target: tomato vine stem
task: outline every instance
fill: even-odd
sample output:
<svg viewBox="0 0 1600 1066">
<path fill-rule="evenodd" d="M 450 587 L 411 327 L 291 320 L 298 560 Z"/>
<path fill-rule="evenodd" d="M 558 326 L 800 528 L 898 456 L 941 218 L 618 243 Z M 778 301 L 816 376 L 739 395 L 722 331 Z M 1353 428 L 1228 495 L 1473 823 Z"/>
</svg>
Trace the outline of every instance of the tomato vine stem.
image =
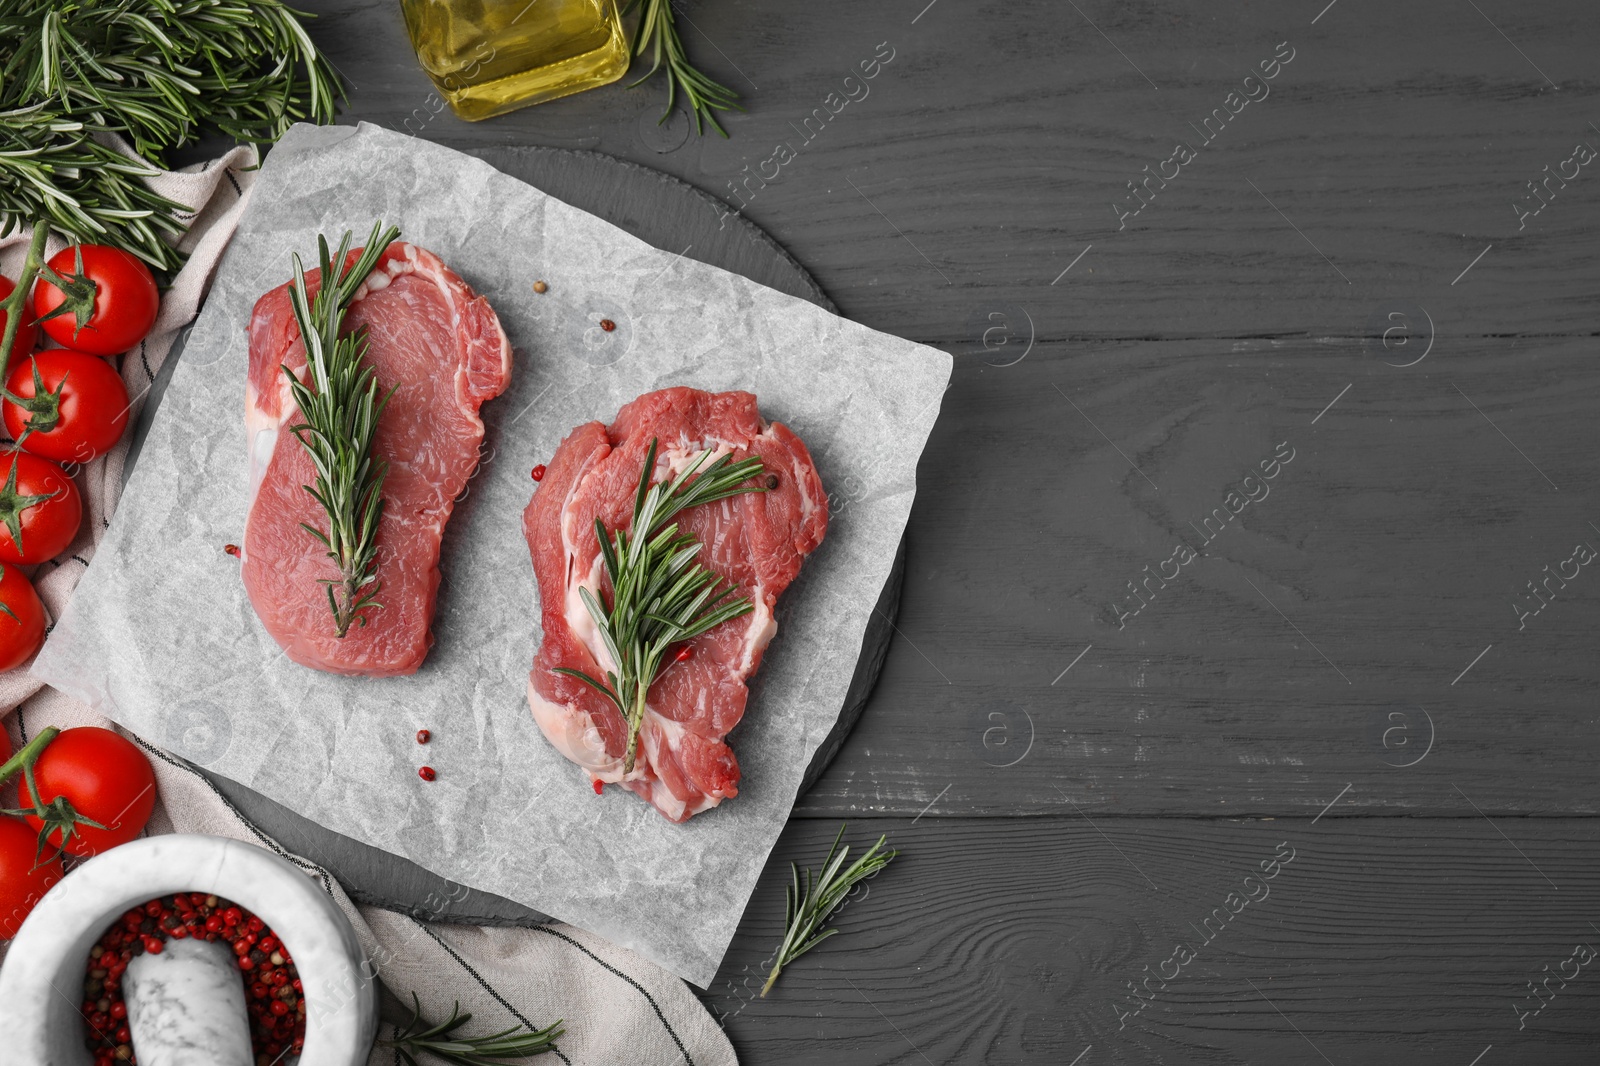
<svg viewBox="0 0 1600 1066">
<path fill-rule="evenodd" d="M 43 265 L 43 254 L 49 234 L 49 223 L 41 220 L 35 223 L 22 270 L 15 288 L 0 305 L 6 316 L 4 332 L 0 339 L 0 383 L 8 380 L 9 365 L 12 352 L 28 303 L 28 295 Z"/>
<path fill-rule="evenodd" d="M 0 766 L 0 786 L 4 785 L 19 772 L 29 772 L 43 750 L 61 731 L 55 727 L 46 727 Z"/>
<path fill-rule="evenodd" d="M 0 810 L 0 814 L 37 817 L 40 822 L 34 869 L 54 858 L 66 855 L 66 846 L 80 825 L 105 830 L 106 826 L 77 812 L 66 796 L 58 795 L 48 803 L 41 801 L 40 791 L 34 778 L 35 764 L 46 748 L 61 733 L 57 727 L 46 727 L 26 745 L 0 766 L 0 785 L 4 784 L 20 770 L 26 783 L 26 789 L 19 798 L 31 799 L 32 807 Z M 50 845 L 50 836 L 60 833 L 55 855 L 47 859 L 44 852 Z"/>
</svg>

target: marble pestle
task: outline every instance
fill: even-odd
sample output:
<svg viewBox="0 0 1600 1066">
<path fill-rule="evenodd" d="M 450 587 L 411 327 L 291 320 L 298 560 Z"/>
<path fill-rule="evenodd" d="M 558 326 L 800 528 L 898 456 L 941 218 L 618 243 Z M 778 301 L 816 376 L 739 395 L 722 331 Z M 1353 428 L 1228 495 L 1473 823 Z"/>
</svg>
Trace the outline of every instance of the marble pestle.
<svg viewBox="0 0 1600 1066">
<path fill-rule="evenodd" d="M 227 944 L 193 939 L 169 939 L 160 954 L 143 953 L 130 960 L 123 981 L 133 1048 L 140 1066 L 252 1066 L 253 1061 L 243 981 Z"/>
</svg>

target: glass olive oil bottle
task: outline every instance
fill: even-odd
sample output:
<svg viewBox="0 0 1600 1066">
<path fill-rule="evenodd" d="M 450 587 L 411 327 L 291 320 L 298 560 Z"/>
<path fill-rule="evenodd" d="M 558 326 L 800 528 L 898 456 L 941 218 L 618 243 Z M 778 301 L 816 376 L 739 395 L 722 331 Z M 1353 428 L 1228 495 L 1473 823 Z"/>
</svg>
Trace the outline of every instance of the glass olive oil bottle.
<svg viewBox="0 0 1600 1066">
<path fill-rule="evenodd" d="M 459 118 L 474 121 L 616 81 L 629 67 L 630 47 L 615 0 L 400 0 L 409 34 L 423 69 Z"/>
</svg>

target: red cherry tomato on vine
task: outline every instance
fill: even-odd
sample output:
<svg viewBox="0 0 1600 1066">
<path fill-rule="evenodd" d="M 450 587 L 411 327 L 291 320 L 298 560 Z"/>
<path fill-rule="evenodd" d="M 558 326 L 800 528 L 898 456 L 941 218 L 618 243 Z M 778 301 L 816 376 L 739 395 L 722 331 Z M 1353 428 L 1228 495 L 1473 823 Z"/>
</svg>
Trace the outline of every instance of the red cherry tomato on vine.
<svg viewBox="0 0 1600 1066">
<path fill-rule="evenodd" d="M 150 816 L 156 797 L 155 777 L 150 763 L 135 744 L 114 731 L 97 727 L 80 727 L 64 730 L 48 744 L 38 757 L 33 772 L 44 805 L 64 796 L 76 814 L 102 824 L 103 830 L 79 823 L 67 836 L 64 850 L 73 856 L 91 856 L 136 838 Z M 19 787 L 22 807 L 34 806 L 34 797 L 25 780 Z M 38 831 L 45 823 L 31 814 L 26 821 Z M 62 844 L 60 832 L 53 831 L 48 842 L 52 845 Z"/>
<path fill-rule="evenodd" d="M 3 420 L 8 433 L 26 451 L 62 462 L 86 463 L 110 450 L 120 439 L 128 423 L 130 406 L 127 391 L 118 372 L 105 360 L 77 351 L 50 349 L 13 364 L 5 386 L 17 400 L 3 400 Z"/>
<path fill-rule="evenodd" d="M 35 867 L 37 835 L 24 821 L 8 816 L 0 816 L 0 939 L 8 940 L 15 937 L 23 921 L 38 901 L 63 875 L 62 861 L 58 856 L 52 855 Z"/>
<path fill-rule="evenodd" d="M 25 302 L 24 306 L 25 312 L 13 343 L 11 359 L 19 359 L 31 353 L 37 342 L 37 326 L 32 321 Z M 8 278 L 0 276 L 0 302 L 9 297 L 15 289 L 15 283 Z M 0 310 L 0 333 L 4 330 L 7 320 L 7 314 Z"/>
<path fill-rule="evenodd" d="M 43 604 L 26 576 L 15 566 L 0 566 L 0 672 L 12 670 L 28 662 L 44 642 L 47 616 Z"/>
<path fill-rule="evenodd" d="M 57 557 L 70 546 L 79 529 L 83 511 L 81 495 L 74 481 L 55 462 L 24 452 L 0 453 L 0 537 L 0 563 L 35 564 Z"/>
<path fill-rule="evenodd" d="M 68 247 L 50 258 L 47 266 L 67 284 L 66 292 L 42 273 L 32 293 L 32 310 L 44 332 L 61 345 L 98 356 L 112 356 L 130 350 L 147 335 L 155 321 L 159 305 L 159 292 L 152 272 L 140 259 L 121 249 L 93 244 Z M 64 305 L 70 308 L 56 317 L 44 319 Z"/>
</svg>

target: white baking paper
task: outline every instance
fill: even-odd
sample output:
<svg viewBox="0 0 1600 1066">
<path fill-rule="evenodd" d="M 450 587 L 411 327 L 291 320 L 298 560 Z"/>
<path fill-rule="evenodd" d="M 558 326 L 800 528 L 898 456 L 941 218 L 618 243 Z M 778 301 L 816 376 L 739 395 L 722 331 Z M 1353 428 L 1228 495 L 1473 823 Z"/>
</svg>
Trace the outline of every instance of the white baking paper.
<svg viewBox="0 0 1600 1066">
<path fill-rule="evenodd" d="M 34 668 L 36 675 L 175 753 L 255 789 L 332 830 L 405 857 L 445 877 L 510 898 L 628 946 L 703 988 L 712 981 L 813 753 L 839 715 L 878 592 L 887 578 L 915 493 L 915 468 L 951 372 L 948 354 L 871 330 L 725 271 L 653 247 L 465 154 L 369 125 L 328 129 L 297 128 L 271 154 L 159 410 L 106 539 Z M 520 521 L 535 486 L 529 474 L 577 423 L 611 419 L 622 404 L 644 392 L 675 385 L 755 392 L 765 417 L 787 423 L 808 443 L 835 508 L 827 538 L 778 605 L 780 625 L 732 743 L 744 771 L 739 796 L 681 826 L 669 823 L 636 796 L 612 787 L 601 796 L 541 736 L 524 701 L 527 676 L 540 635 L 535 584 Z M 248 317 L 259 294 L 290 277 L 290 252 L 314 262 L 316 235 L 366 234 L 377 218 L 400 225 L 404 239 L 433 250 L 494 305 L 516 349 L 511 388 L 484 408 L 483 462 L 446 531 L 434 649 L 416 676 L 373 680 L 331 676 L 290 662 L 257 621 L 225 544 L 241 542 L 248 501 L 244 417 Z M 420 764 L 436 767 L 437 781 L 419 780 Z M 413 737 L 419 727 L 434 734 L 425 749 Z"/>
</svg>

